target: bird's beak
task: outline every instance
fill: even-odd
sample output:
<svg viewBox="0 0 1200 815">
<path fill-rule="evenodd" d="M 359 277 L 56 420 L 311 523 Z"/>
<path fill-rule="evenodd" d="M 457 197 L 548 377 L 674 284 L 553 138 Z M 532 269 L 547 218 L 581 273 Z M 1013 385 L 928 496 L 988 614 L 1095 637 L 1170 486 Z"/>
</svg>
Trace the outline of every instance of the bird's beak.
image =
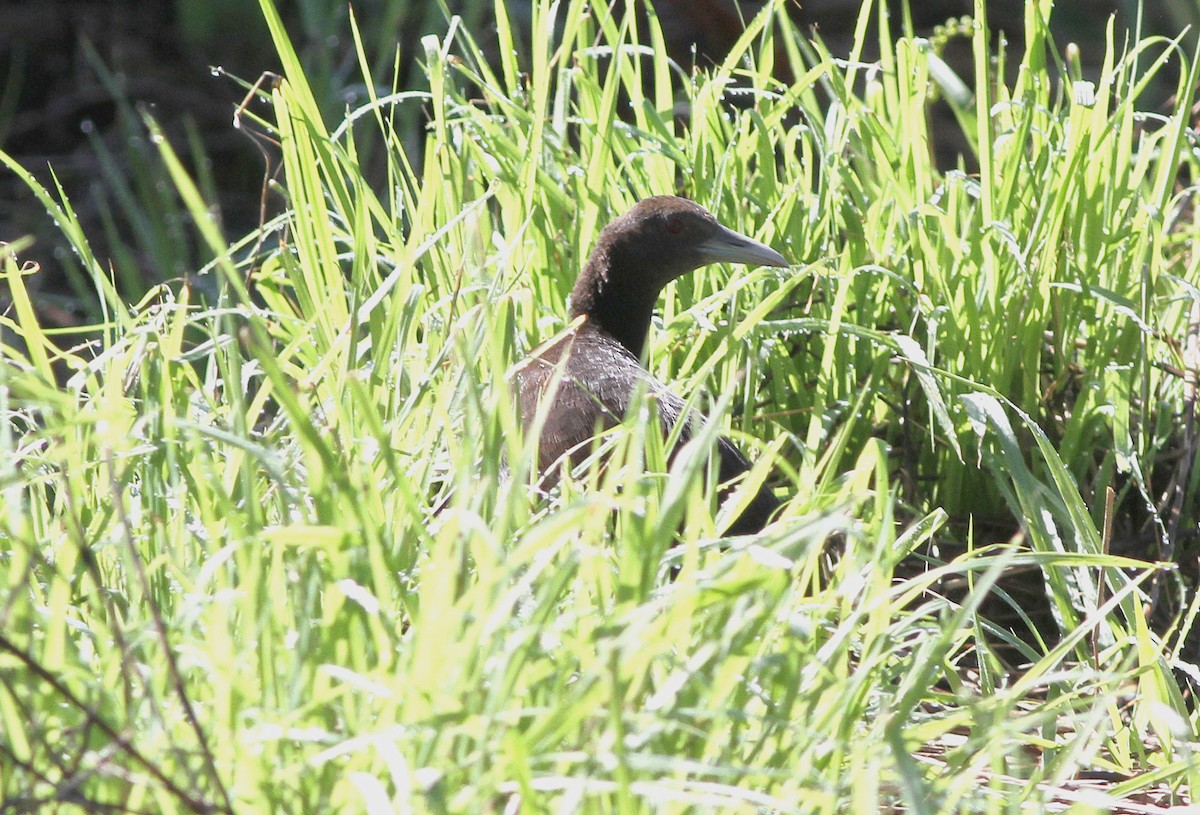
<svg viewBox="0 0 1200 815">
<path fill-rule="evenodd" d="M 706 263 L 725 262 L 738 263 L 756 266 L 789 267 L 789 263 L 781 254 L 762 243 L 718 224 L 718 231 L 711 237 L 696 246 Z"/>
</svg>

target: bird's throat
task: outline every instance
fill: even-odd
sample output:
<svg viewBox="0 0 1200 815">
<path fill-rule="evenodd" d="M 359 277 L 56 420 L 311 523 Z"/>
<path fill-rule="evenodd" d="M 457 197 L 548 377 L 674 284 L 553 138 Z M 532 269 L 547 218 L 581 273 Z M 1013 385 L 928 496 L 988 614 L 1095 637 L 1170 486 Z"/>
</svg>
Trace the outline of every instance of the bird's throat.
<svg viewBox="0 0 1200 815">
<path fill-rule="evenodd" d="M 572 294 L 571 303 L 571 317 L 586 315 L 590 323 L 608 333 L 635 357 L 641 359 L 659 290 L 651 286 L 629 285 L 627 281 L 652 279 L 653 275 L 645 275 L 622 273 L 610 268 L 603 270 L 589 268 L 589 274 L 583 275 Z"/>
</svg>

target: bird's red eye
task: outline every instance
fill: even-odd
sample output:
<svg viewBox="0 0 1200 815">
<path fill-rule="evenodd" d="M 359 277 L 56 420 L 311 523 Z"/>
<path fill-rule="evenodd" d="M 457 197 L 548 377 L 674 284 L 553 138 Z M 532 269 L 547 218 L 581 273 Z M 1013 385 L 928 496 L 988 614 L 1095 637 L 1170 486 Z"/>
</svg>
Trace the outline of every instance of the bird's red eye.
<svg viewBox="0 0 1200 815">
<path fill-rule="evenodd" d="M 671 234 L 678 234 L 683 230 L 684 226 L 682 218 L 673 215 L 667 217 L 665 227 L 666 231 Z"/>
</svg>

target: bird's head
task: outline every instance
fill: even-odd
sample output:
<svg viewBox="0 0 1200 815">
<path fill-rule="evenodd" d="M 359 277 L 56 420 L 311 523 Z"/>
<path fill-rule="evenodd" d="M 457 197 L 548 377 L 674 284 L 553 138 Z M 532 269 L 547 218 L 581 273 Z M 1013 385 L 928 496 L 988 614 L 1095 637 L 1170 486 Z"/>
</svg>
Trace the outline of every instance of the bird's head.
<svg viewBox="0 0 1200 815">
<path fill-rule="evenodd" d="M 727 228 L 703 207 L 689 200 L 671 196 L 658 196 L 643 200 L 604 228 L 570 295 L 571 316 L 587 315 L 593 323 L 605 329 L 636 356 L 641 353 L 655 303 L 663 287 L 678 277 L 707 264 L 725 262 L 784 267 L 789 265 L 782 255 L 760 242 Z"/>
<path fill-rule="evenodd" d="M 692 201 L 672 196 L 656 196 L 642 201 L 611 223 L 602 231 L 593 254 L 605 256 L 609 281 L 620 285 L 652 288 L 655 294 L 675 278 L 708 264 L 722 262 L 785 267 L 789 264 L 784 257 L 766 245 L 726 227 L 704 208 Z M 613 279 L 618 273 L 625 278 L 619 282 Z"/>
</svg>

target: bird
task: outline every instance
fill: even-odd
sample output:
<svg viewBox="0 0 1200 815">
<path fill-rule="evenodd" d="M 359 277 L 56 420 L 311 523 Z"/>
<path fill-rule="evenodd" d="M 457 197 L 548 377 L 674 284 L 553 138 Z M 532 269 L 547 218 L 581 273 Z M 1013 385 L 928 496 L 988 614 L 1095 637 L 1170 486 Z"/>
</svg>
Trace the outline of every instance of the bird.
<svg viewBox="0 0 1200 815">
<path fill-rule="evenodd" d="M 522 428 L 528 437 L 541 408 L 544 415 L 538 442 L 538 465 L 544 484 L 554 484 L 558 467 L 578 463 L 589 454 L 589 442 L 599 430 L 620 424 L 635 393 L 641 388 L 654 399 L 664 434 L 670 433 L 686 412 L 684 401 L 642 366 L 641 358 L 660 291 L 673 280 L 706 265 L 721 262 L 788 267 L 785 257 L 764 244 L 725 226 L 696 202 L 676 196 L 655 196 L 642 200 L 607 225 L 601 232 L 572 289 L 568 303 L 572 326 L 554 341 L 544 344 L 519 366 L 517 374 Z M 726 531 L 733 536 L 761 531 L 780 504 L 765 484 Z M 715 445 L 719 458 L 718 475 L 722 485 L 750 469 L 751 463 L 730 440 L 720 435 Z M 681 444 L 693 435 L 699 417 L 689 415 L 679 433 Z"/>
</svg>

